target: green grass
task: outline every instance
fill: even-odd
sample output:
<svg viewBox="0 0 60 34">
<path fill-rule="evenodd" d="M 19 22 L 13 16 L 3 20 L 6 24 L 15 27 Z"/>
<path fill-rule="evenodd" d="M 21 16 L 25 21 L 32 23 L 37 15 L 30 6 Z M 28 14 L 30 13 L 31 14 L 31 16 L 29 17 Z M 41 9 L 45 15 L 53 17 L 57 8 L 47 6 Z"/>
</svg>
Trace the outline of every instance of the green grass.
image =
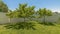
<svg viewBox="0 0 60 34">
<path fill-rule="evenodd" d="M 36 30 L 31 30 L 33 29 L 29 30 L 25 30 L 27 29 L 21 30 L 23 29 L 18 30 L 12 29 L 5 29 L 3 26 L 5 25 L 0 25 L 0 34 L 60 34 L 60 25 L 52 26 L 43 25 L 39 24 L 35 24 L 37 25 L 35 26 Z"/>
</svg>

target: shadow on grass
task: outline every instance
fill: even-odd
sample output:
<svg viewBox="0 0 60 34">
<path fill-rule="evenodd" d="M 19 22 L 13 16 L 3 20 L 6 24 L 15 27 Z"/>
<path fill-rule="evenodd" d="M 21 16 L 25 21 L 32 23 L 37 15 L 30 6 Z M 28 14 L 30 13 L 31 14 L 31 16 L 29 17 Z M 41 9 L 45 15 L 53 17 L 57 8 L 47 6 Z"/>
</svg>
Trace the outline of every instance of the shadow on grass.
<svg viewBox="0 0 60 34">
<path fill-rule="evenodd" d="M 38 24 L 40 24 L 48 26 L 55 26 L 55 24 L 51 22 L 47 22 L 43 23 L 44 22 L 40 23 Z"/>
<path fill-rule="evenodd" d="M 33 27 L 36 26 L 31 22 L 27 23 L 29 22 L 22 22 L 18 23 L 8 24 L 5 26 L 3 26 L 7 28 L 5 29 L 18 29 L 16 30 L 23 29 L 27 29 L 27 30 L 31 29 L 35 30 L 37 29 Z"/>
</svg>

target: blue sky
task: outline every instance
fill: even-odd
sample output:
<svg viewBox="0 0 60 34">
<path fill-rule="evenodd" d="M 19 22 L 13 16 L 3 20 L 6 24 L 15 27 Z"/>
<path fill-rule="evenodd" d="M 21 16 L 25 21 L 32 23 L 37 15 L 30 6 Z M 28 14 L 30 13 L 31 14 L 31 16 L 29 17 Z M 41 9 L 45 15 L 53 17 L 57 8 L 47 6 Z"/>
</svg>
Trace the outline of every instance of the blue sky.
<svg viewBox="0 0 60 34">
<path fill-rule="evenodd" d="M 9 9 L 13 10 L 18 7 L 19 2 L 20 4 L 23 3 L 27 3 L 29 5 L 27 6 L 32 6 L 33 5 L 37 7 L 35 8 L 36 10 L 40 8 L 45 8 L 50 9 L 54 11 L 58 11 L 59 13 L 60 9 L 60 0 L 3 0 L 5 4 L 6 3 L 8 5 Z"/>
</svg>

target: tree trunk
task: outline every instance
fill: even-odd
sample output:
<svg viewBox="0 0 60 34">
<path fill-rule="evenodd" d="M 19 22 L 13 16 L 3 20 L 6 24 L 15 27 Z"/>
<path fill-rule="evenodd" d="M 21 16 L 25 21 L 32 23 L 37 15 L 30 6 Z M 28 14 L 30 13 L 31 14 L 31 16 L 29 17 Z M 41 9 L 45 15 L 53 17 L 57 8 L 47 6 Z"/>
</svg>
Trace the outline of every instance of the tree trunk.
<svg viewBox="0 0 60 34">
<path fill-rule="evenodd" d="M 25 19 L 24 17 L 24 21 L 25 23 Z"/>
<path fill-rule="evenodd" d="M 9 24 L 11 22 L 11 18 L 9 18 Z"/>
<path fill-rule="evenodd" d="M 45 24 L 45 14 L 44 17 L 43 21 Z"/>
</svg>

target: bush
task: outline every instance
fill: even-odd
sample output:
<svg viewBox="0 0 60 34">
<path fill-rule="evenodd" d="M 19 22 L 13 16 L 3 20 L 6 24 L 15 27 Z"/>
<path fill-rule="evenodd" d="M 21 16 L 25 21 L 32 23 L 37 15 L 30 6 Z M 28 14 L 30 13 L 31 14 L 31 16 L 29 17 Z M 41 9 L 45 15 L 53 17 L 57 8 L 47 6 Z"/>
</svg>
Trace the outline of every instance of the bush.
<svg viewBox="0 0 60 34">
<path fill-rule="evenodd" d="M 13 29 L 31 29 L 35 30 L 35 28 L 34 27 L 37 22 L 33 21 L 28 21 L 30 22 L 22 22 L 10 24 L 8 24 L 5 26 L 3 27 L 6 27 L 8 29 L 12 28 Z"/>
</svg>

